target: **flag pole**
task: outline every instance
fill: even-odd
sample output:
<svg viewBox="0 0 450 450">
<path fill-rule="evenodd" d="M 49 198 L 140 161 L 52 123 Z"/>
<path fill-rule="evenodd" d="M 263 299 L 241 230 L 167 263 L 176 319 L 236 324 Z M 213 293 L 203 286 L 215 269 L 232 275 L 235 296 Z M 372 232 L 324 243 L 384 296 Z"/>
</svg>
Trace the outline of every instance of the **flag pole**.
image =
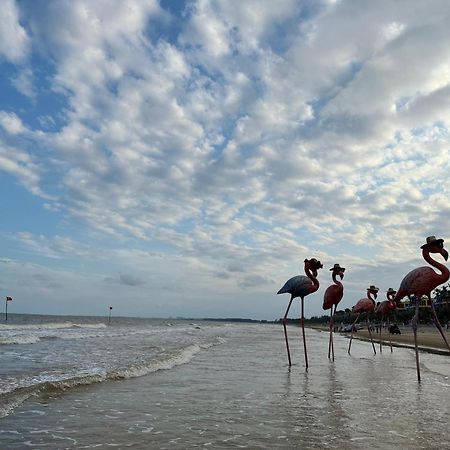
<svg viewBox="0 0 450 450">
<path fill-rule="evenodd" d="M 7 312 L 8 306 L 8 300 L 6 297 L 5 306 L 5 322 L 7 322 L 8 318 L 8 310 Z"/>
<path fill-rule="evenodd" d="M 108 324 L 109 326 L 111 321 L 111 317 L 112 305 L 111 307 L 110 305 L 109 310 Z"/>
</svg>

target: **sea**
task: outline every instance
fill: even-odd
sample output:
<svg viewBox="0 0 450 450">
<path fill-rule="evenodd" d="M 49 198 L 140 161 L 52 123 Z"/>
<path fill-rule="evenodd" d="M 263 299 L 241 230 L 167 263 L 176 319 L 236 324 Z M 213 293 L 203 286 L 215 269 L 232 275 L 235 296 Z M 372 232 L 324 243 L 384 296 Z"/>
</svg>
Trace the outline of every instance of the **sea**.
<svg viewBox="0 0 450 450">
<path fill-rule="evenodd" d="M 0 449 L 182 449 L 199 448 L 222 449 L 450 449 L 450 356 L 425 353 L 420 354 L 422 382 L 417 382 L 414 353 L 411 349 L 385 347 L 374 356 L 371 343 L 353 340 L 351 357 L 347 353 L 348 339 L 338 334 L 334 336 L 335 362 L 328 360 L 328 332 L 306 329 L 309 367 L 306 371 L 300 328 L 294 325 L 288 327 L 293 366 L 288 366 L 282 325 L 266 323 L 234 323 L 198 320 L 118 318 L 84 317 L 9 315 L 7 323 L 0 324 Z"/>
</svg>

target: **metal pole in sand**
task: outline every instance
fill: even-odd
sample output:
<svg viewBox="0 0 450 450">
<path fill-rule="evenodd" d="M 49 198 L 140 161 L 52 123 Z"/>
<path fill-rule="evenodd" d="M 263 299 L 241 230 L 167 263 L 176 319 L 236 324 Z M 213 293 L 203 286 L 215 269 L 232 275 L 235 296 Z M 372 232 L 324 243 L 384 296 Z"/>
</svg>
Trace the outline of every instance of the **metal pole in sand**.
<svg viewBox="0 0 450 450">
<path fill-rule="evenodd" d="M 8 302 L 11 301 L 12 301 L 12 297 L 8 296 L 6 296 L 5 309 L 5 322 L 7 321 L 8 317 L 7 308 L 8 310 Z"/>
<path fill-rule="evenodd" d="M 110 325 L 111 319 L 112 305 L 111 307 L 110 305 L 109 310 L 108 325 Z"/>
</svg>

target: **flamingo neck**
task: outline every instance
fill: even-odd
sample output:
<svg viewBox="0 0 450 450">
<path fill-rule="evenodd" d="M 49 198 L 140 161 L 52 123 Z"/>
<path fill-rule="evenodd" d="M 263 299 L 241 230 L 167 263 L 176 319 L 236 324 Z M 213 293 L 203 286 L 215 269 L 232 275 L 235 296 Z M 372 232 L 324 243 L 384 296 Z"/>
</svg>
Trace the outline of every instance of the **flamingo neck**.
<svg viewBox="0 0 450 450">
<path fill-rule="evenodd" d="M 376 301 L 374 297 L 373 299 L 373 293 L 369 291 L 368 292 L 368 297 L 375 305 Z"/>
<path fill-rule="evenodd" d="M 389 302 L 391 309 L 396 309 L 397 305 L 395 301 L 395 296 L 392 294 L 388 294 L 387 297 L 387 299 Z"/>
<path fill-rule="evenodd" d="M 309 268 L 305 268 L 305 272 L 308 277 L 309 278 L 310 278 L 313 283 L 313 287 L 311 291 L 312 292 L 314 292 L 318 290 L 319 288 L 319 283 L 318 279 L 314 276 Z"/>
<path fill-rule="evenodd" d="M 438 269 L 441 273 L 442 274 L 437 274 L 437 275 L 441 281 L 441 284 L 446 282 L 449 278 L 450 274 L 449 269 L 443 264 L 431 258 L 430 254 L 428 253 L 430 252 L 425 249 L 423 249 L 422 253 L 423 257 L 425 260 L 427 262 L 432 266 Z"/>
<path fill-rule="evenodd" d="M 336 273 L 333 273 L 332 278 L 333 282 L 342 289 L 343 289 L 343 284 L 335 277 L 337 276 Z"/>
</svg>

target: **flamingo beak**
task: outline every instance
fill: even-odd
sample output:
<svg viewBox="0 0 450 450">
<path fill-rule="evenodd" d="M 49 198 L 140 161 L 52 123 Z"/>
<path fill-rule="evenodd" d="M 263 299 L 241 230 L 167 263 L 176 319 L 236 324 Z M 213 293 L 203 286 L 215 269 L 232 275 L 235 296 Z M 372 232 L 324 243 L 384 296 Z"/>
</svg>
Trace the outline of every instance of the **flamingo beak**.
<svg viewBox="0 0 450 450">
<path fill-rule="evenodd" d="M 341 280 L 344 278 L 344 273 L 342 272 L 341 271 L 338 275 L 340 276 Z"/>
<path fill-rule="evenodd" d="M 446 262 L 448 259 L 448 252 L 443 248 L 441 251 L 441 254 L 444 258 Z"/>
</svg>

